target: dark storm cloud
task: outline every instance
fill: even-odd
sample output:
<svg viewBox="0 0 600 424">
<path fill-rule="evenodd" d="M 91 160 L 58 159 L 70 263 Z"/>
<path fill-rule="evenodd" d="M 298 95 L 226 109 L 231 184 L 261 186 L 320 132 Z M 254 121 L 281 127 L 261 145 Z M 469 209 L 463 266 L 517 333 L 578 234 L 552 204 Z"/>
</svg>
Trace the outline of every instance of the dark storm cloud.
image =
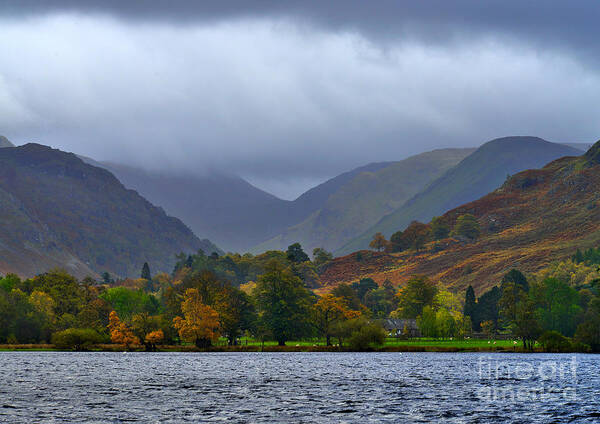
<svg viewBox="0 0 600 424">
<path fill-rule="evenodd" d="M 290 17 L 294 19 L 304 19 L 330 29 L 357 30 L 370 35 L 389 37 L 403 36 L 422 37 L 431 41 L 447 41 L 459 33 L 507 33 L 517 37 L 523 37 L 542 44 L 565 44 L 579 48 L 597 51 L 599 31 L 600 5 L 597 0 L 561 1 L 541 0 L 515 1 L 499 0 L 442 0 L 420 1 L 379 0 L 375 1 L 357 0 L 331 0 L 327 1 L 295 0 L 228 0 L 179 1 L 167 0 L 56 0 L 52 1 L 26 0 L 4 0 L 1 6 L 5 13 L 22 14 L 38 14 L 68 11 L 84 13 L 104 13 L 130 20 L 171 22 L 177 24 L 193 22 L 240 18 Z"/>
<path fill-rule="evenodd" d="M 597 69 L 599 7 L 596 2 L 501 1 L 361 1 L 187 1 L 0 1 L 0 131 L 18 143 L 34 140 L 102 159 L 197 173 L 213 167 L 236 173 L 288 197 L 322 179 L 370 161 L 394 160 L 432 148 L 476 145 L 495 137 L 516 134 L 538 135 L 554 141 L 590 141 L 596 139 L 600 130 L 596 104 L 600 94 L 600 74 Z"/>
</svg>

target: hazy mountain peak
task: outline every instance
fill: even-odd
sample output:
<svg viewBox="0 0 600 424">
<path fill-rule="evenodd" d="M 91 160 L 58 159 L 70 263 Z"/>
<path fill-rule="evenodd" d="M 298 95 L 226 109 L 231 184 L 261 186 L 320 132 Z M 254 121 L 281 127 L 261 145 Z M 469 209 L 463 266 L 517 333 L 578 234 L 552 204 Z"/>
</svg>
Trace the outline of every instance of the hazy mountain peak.
<svg viewBox="0 0 600 424">
<path fill-rule="evenodd" d="M 0 135 L 0 148 L 13 147 L 15 147 L 15 145 L 8 140 L 5 136 Z"/>
</svg>

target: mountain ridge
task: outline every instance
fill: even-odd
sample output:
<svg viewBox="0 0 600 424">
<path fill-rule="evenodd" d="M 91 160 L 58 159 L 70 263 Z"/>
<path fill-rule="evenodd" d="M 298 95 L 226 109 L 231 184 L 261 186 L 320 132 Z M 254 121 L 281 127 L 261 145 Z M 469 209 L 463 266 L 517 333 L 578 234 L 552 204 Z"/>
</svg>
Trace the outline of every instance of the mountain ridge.
<svg viewBox="0 0 600 424">
<path fill-rule="evenodd" d="M 276 237 L 252 249 L 257 252 L 268 250 L 283 249 L 295 242 L 299 242 L 309 251 L 316 247 L 334 250 L 375 223 L 383 216 L 393 210 L 448 169 L 470 154 L 475 149 L 438 149 L 409 157 L 400 161 L 379 163 L 355 169 L 351 177 L 344 180 L 325 200 L 322 206 L 316 210 L 305 220 L 287 229 Z"/>
<path fill-rule="evenodd" d="M 472 154 L 416 195 L 395 211 L 385 217 L 358 237 L 335 252 L 342 255 L 368 247 L 369 239 L 377 232 L 382 232 L 386 237 L 399 230 L 403 230 L 413 221 L 428 221 L 432 218 L 460 205 L 478 198 L 499 187 L 509 175 L 528 169 L 538 168 L 557 158 L 572 155 L 581 155 L 582 151 L 568 146 L 549 142 L 538 137 L 522 136 L 512 136 L 495 139 L 485 143 Z"/>
<path fill-rule="evenodd" d="M 35 143 L 0 149 L 0 188 L 4 215 L 0 225 L 1 255 L 14 258 L 10 262 L 6 261 L 0 270 L 27 276 L 46 271 L 51 267 L 60 266 L 80 277 L 107 271 L 118 276 L 137 276 L 144 262 L 150 262 L 155 271 L 171 271 L 170 267 L 175 263 L 175 253 L 194 252 L 199 249 L 218 250 L 210 241 L 198 239 L 180 220 L 169 216 L 134 191 L 126 189 L 113 174 L 106 170 L 85 163 L 75 155 Z M 30 255 L 38 257 L 39 266 L 28 259 Z"/>
<path fill-rule="evenodd" d="M 578 248 L 585 249 L 600 246 L 600 162 L 598 158 L 600 147 L 599 141 L 583 156 L 557 158 L 540 169 L 525 170 L 510 177 L 501 187 L 474 201 L 464 204 L 441 215 L 441 221 L 452 228 L 461 215 L 470 214 L 476 217 L 481 229 L 481 235 L 472 241 L 460 237 L 428 242 L 421 252 L 411 250 L 393 254 L 362 251 L 358 261 L 357 252 L 337 259 L 323 269 L 320 276 L 328 290 L 341 282 L 351 282 L 368 276 L 379 283 L 389 279 L 394 285 L 403 285 L 412 275 L 421 274 L 426 275 L 447 287 L 461 292 L 470 284 L 480 293 L 499 283 L 503 275 L 513 268 L 529 273 L 534 273 L 556 261 L 569 259 Z"/>
</svg>

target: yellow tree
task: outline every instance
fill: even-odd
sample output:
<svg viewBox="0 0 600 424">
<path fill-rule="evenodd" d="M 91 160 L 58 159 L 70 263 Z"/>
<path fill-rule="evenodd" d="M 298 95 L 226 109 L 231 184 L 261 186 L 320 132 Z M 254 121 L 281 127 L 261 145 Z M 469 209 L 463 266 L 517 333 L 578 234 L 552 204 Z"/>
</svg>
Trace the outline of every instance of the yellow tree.
<svg viewBox="0 0 600 424">
<path fill-rule="evenodd" d="M 148 348 L 152 351 L 156 351 L 156 345 L 160 343 L 164 340 L 164 334 L 162 330 L 158 330 L 150 332 L 146 335 L 145 339 L 145 343 Z"/>
<path fill-rule="evenodd" d="M 119 318 L 116 311 L 112 311 L 109 315 L 109 321 L 108 328 L 110 332 L 111 337 L 111 341 L 116 344 L 120 344 L 124 345 L 128 350 L 131 345 L 138 344 L 140 343 L 139 339 L 135 336 L 132 330 L 123 322 Z"/>
<path fill-rule="evenodd" d="M 369 247 L 370 247 L 377 250 L 377 251 L 381 251 L 387 247 L 389 242 L 387 241 L 381 232 L 379 232 L 374 235 L 372 240 L 369 245 Z"/>
<path fill-rule="evenodd" d="M 41 318 L 42 330 L 44 334 L 43 336 L 47 341 L 57 320 L 54 312 L 56 303 L 47 293 L 38 290 L 34 290 L 29 297 L 29 302 L 40 316 Z"/>
<path fill-rule="evenodd" d="M 360 316 L 360 312 L 351 310 L 348 308 L 344 299 L 340 297 L 336 297 L 331 294 L 324 294 L 312 308 L 313 323 L 320 333 L 321 332 L 326 338 L 327 347 L 331 345 L 331 338 L 334 326 L 340 322 Z"/>
<path fill-rule="evenodd" d="M 219 336 L 219 314 L 212 308 L 202 303 L 200 294 L 197 289 L 187 289 L 181 307 L 184 317 L 175 317 L 173 321 L 175 327 L 178 331 L 180 337 L 184 340 L 195 343 L 198 348 L 209 347 Z"/>
</svg>

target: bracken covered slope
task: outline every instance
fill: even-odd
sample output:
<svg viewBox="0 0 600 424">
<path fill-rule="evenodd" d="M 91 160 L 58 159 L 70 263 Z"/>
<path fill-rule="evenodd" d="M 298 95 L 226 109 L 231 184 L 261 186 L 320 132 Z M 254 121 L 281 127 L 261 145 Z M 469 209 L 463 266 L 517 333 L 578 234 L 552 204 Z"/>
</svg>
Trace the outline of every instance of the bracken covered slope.
<svg viewBox="0 0 600 424">
<path fill-rule="evenodd" d="M 167 216 L 162 209 L 154 206 L 132 190 L 128 190 L 108 171 L 86 164 L 74 155 L 37 144 L 28 144 L 24 146 L 0 149 L 0 273 L 14 272 L 26 277 L 59 266 L 80 277 L 106 271 L 119 276 L 137 276 L 144 262 L 149 262 L 153 271 L 171 271 L 177 252 L 193 252 L 201 248 L 208 252 L 219 250 L 207 240 L 200 240 L 178 219 Z"/>
<path fill-rule="evenodd" d="M 476 216 L 482 229 L 482 235 L 474 242 L 452 238 L 428 244 L 422 253 L 378 254 L 374 256 L 380 261 L 385 256 L 385 266 L 370 266 L 366 262 L 359 267 L 350 266 L 356 259 L 356 254 L 338 258 L 322 271 L 321 277 L 327 286 L 331 287 L 343 281 L 352 281 L 368 276 L 380 283 L 387 279 L 400 286 L 412 275 L 425 274 L 454 289 L 462 290 L 471 283 L 479 292 L 498 283 L 504 273 L 515 267 L 525 272 L 535 272 L 552 262 L 570 257 L 576 249 L 600 246 L 600 141 L 583 156 L 558 159 L 541 169 L 521 172 L 508 179 L 502 187 L 477 200 L 454 209 L 443 215 L 443 220 L 452 227 L 460 215 L 468 213 Z M 369 261 L 365 253 L 361 255 L 363 261 Z"/>
<path fill-rule="evenodd" d="M 507 176 L 529 169 L 539 168 L 551 161 L 561 157 L 579 155 L 582 151 L 563 145 L 549 142 L 537 137 L 515 136 L 496 139 L 486 143 L 418 194 L 396 210 L 383 218 L 360 236 L 350 242 L 336 253 L 345 254 L 355 250 L 367 248 L 371 237 L 377 232 L 381 232 L 387 237 L 399 230 L 404 230 L 414 219 L 425 223 L 432 218 L 460 205 L 477 199 L 497 188 L 506 180 Z"/>
</svg>

